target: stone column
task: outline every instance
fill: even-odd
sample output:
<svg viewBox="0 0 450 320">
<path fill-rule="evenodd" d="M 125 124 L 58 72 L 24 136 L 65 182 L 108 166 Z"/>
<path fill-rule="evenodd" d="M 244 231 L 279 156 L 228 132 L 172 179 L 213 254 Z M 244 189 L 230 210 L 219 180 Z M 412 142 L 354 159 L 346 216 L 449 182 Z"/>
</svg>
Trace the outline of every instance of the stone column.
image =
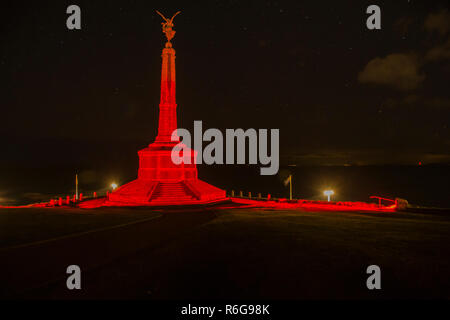
<svg viewBox="0 0 450 320">
<path fill-rule="evenodd" d="M 168 42 L 162 52 L 161 90 L 159 110 L 160 111 L 159 116 L 158 133 L 155 142 L 170 142 L 172 133 L 177 127 L 176 100 L 175 96 L 176 92 L 175 65 L 175 51 L 170 43 Z"/>
</svg>

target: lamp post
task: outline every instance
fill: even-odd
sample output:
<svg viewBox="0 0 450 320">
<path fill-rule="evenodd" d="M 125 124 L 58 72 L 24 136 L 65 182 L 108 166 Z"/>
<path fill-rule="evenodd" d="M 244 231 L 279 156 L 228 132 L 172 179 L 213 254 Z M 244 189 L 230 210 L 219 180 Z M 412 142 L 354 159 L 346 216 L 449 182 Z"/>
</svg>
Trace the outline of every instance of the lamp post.
<svg viewBox="0 0 450 320">
<path fill-rule="evenodd" d="M 325 190 L 324 192 L 324 196 L 325 194 L 328 198 L 328 202 L 330 202 L 330 198 L 332 194 L 333 196 L 334 192 L 333 190 Z"/>
<path fill-rule="evenodd" d="M 79 197 L 78 194 L 78 174 L 76 174 L 76 180 L 75 178 L 76 182 L 75 180 L 76 186 L 76 193 L 75 197 L 77 201 Z"/>
<path fill-rule="evenodd" d="M 289 182 L 290 186 L 290 198 L 288 199 L 292 200 L 292 175 L 288 175 L 290 176 L 285 180 L 284 181 L 284 185 L 287 185 Z"/>
</svg>

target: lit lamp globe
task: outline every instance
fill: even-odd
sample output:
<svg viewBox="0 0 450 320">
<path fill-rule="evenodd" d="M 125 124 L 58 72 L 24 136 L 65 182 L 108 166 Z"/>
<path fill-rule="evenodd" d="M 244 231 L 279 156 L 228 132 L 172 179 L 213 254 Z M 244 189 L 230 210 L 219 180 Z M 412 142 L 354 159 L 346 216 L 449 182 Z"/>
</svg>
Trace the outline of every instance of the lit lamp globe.
<svg viewBox="0 0 450 320">
<path fill-rule="evenodd" d="M 334 192 L 333 190 L 325 190 L 324 193 L 324 195 L 326 195 L 328 199 L 328 202 L 330 202 L 330 198 L 332 194 L 333 196 Z"/>
<path fill-rule="evenodd" d="M 119 186 L 115 183 L 112 183 L 111 186 L 112 190 L 114 190 Z"/>
</svg>

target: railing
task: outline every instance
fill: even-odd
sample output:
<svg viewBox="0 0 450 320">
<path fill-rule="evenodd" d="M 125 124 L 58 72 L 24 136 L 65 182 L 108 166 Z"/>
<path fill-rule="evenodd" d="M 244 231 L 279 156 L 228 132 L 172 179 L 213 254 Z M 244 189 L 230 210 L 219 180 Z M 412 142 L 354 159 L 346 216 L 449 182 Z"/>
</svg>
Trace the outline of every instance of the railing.
<svg viewBox="0 0 450 320">
<path fill-rule="evenodd" d="M 381 206 L 382 206 L 382 202 L 381 202 L 382 200 L 391 202 L 395 204 L 396 202 L 396 201 L 391 199 L 385 198 L 378 196 L 371 196 L 368 198 L 374 199 L 372 198 L 377 199 L 378 199 L 378 205 Z"/>
</svg>

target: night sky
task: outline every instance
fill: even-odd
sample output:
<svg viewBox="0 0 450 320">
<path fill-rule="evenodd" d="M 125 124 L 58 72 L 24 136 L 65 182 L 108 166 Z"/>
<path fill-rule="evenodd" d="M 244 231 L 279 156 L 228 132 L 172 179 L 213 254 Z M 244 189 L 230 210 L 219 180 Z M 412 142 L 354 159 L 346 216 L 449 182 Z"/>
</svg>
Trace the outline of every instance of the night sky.
<svg viewBox="0 0 450 320">
<path fill-rule="evenodd" d="M 1 14 L 0 83 L 1 87 L 0 164 L 3 169 L 52 167 L 95 168 L 113 166 L 137 168 L 137 151 L 153 141 L 156 135 L 160 86 L 161 50 L 165 42 L 161 29 L 161 19 L 153 10 L 158 9 L 167 16 L 182 11 L 174 20 L 176 33 L 173 43 L 177 53 L 177 97 L 179 126 L 191 130 L 194 120 L 203 120 L 203 128 L 280 128 L 280 164 L 334 165 L 450 163 L 450 14 L 446 1 L 235 1 L 183 1 L 145 1 L 39 1 L 2 3 Z M 81 7 L 82 29 L 71 31 L 66 28 L 66 7 L 74 3 Z M 374 3 L 381 7 L 382 30 L 366 29 L 366 7 Z"/>
</svg>

